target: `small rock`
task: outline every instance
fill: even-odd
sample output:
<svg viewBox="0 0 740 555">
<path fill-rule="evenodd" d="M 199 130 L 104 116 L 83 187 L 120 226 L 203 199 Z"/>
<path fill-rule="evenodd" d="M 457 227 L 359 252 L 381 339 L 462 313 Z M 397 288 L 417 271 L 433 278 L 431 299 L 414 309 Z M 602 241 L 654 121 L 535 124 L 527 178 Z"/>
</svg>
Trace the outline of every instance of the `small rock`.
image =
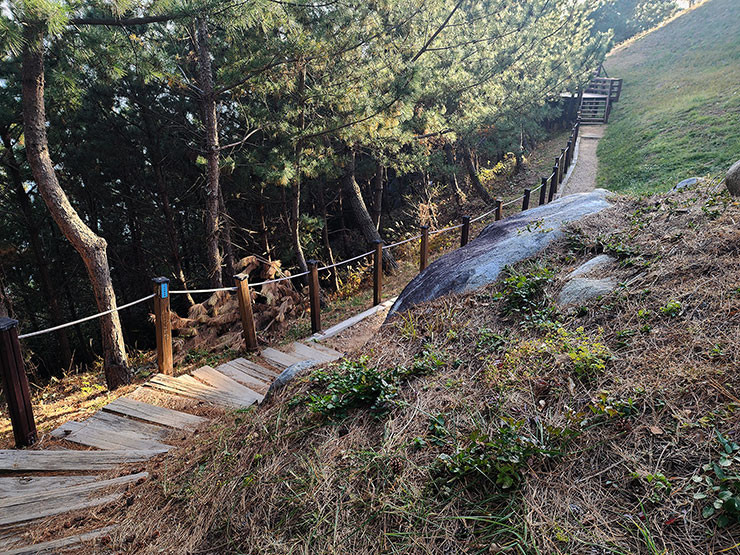
<svg viewBox="0 0 740 555">
<path fill-rule="evenodd" d="M 568 275 L 567 279 L 571 279 L 583 276 L 597 270 L 601 270 L 611 266 L 616 262 L 616 258 L 605 254 L 601 254 L 589 260 L 574 270 Z"/>
<path fill-rule="evenodd" d="M 730 167 L 727 173 L 725 182 L 728 190 L 732 196 L 740 196 L 740 159 Z"/>
<path fill-rule="evenodd" d="M 558 297 L 558 303 L 560 306 L 579 305 L 583 304 L 591 300 L 605 295 L 611 292 L 616 288 L 618 284 L 616 280 L 612 278 L 597 279 L 579 278 L 575 278 L 565 284 Z"/>
<path fill-rule="evenodd" d="M 704 181 L 704 178 L 695 177 L 685 179 L 676 184 L 671 191 L 678 191 L 688 187 L 696 185 Z"/>
<path fill-rule="evenodd" d="M 311 360 L 304 360 L 287 367 L 273 382 L 270 386 L 266 395 L 265 396 L 265 400 L 272 396 L 276 391 L 286 386 L 289 382 L 293 380 L 298 373 L 319 364 L 319 361 Z"/>
</svg>

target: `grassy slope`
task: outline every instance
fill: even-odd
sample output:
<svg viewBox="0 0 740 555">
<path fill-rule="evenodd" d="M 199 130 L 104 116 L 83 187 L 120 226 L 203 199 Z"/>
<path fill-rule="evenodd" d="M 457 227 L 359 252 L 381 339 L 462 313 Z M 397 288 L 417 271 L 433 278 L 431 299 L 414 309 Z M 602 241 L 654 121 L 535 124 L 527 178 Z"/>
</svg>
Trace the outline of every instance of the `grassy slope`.
<svg viewBox="0 0 740 555">
<path fill-rule="evenodd" d="M 539 260 L 555 272 L 540 294 L 532 297 L 540 308 L 552 305 L 568 271 L 605 248 L 623 259 L 614 276 L 623 286 L 606 298 L 558 316 L 542 310 L 525 320 L 525 313 L 506 313 L 507 303 L 519 301 L 501 284 L 422 305 L 380 330 L 363 350 L 369 359 L 359 381 L 358 364 L 296 380 L 279 397 L 253 411 L 226 416 L 183 447 L 145 465 L 152 479 L 128 491 L 127 500 L 78 520 L 66 515 L 45 527 L 48 535 L 72 533 L 67 527 L 120 522 L 110 547 L 126 552 L 313 553 L 444 553 L 693 554 L 736 552 L 740 524 L 718 529 L 717 515 L 701 516 L 717 496 L 706 483 L 717 471 L 707 463 L 724 464 L 715 431 L 740 439 L 740 288 L 738 264 L 740 204 L 704 185 L 665 197 L 622 198 L 615 207 L 581 224 Z M 740 493 L 740 445 L 735 448 L 736 460 L 727 460 L 725 492 Z M 379 389 L 389 396 L 382 413 L 370 406 Z M 362 394 L 342 415 L 331 410 L 353 397 L 353 386 Z M 396 380 L 399 366 L 414 375 Z"/>
<path fill-rule="evenodd" d="M 656 30 L 615 50 L 604 63 L 610 76 L 624 78 L 623 96 L 614 109 L 606 135 L 599 145 L 599 184 L 612 190 L 636 193 L 667 190 L 678 181 L 688 177 L 725 171 L 732 163 L 740 158 L 740 4 L 735 0 L 711 0 Z"/>
</svg>

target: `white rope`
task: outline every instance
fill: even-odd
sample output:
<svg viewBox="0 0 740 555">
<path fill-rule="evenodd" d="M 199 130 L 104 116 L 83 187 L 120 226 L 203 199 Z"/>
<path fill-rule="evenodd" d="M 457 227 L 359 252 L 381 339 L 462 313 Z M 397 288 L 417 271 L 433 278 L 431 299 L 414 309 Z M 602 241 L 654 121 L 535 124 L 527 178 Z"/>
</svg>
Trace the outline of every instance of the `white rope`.
<svg viewBox="0 0 740 555">
<path fill-rule="evenodd" d="M 171 290 L 169 294 L 190 294 L 213 293 L 223 291 L 229 291 L 231 292 L 236 291 L 236 287 L 224 287 L 220 288 L 207 289 L 187 290 Z"/>
<path fill-rule="evenodd" d="M 440 230 L 435 230 L 430 232 L 430 235 L 434 235 L 443 233 L 463 227 L 463 224 L 458 224 L 456 225 L 447 227 Z"/>
<path fill-rule="evenodd" d="M 471 219 L 471 223 L 473 223 L 481 220 L 487 216 L 495 212 L 496 208 L 493 209 L 473 219 Z"/>
<path fill-rule="evenodd" d="M 383 249 L 389 249 L 411 242 L 419 239 L 423 236 L 420 234 L 415 236 L 408 239 L 404 240 L 388 245 L 384 246 Z"/>
<path fill-rule="evenodd" d="M 516 203 L 518 203 L 523 200 L 524 196 L 524 195 L 521 196 L 517 198 L 502 204 L 502 207 L 506 207 Z"/>
<path fill-rule="evenodd" d="M 249 286 L 250 288 L 269 284 L 274 283 L 280 282 L 304 276 L 310 273 L 307 271 L 301 273 L 271 280 L 263 281 L 264 282 L 250 283 Z"/>
<path fill-rule="evenodd" d="M 373 254 L 374 251 L 367 252 L 347 260 L 330 265 L 319 268 L 318 271 L 321 271 L 337 267 L 356 261 Z"/>
<path fill-rule="evenodd" d="M 115 311 L 119 311 L 151 299 L 156 295 L 152 294 L 151 295 L 113 309 L 90 316 L 71 322 L 43 330 L 21 335 L 17 338 L 23 339 L 49 333 L 88 321 L 106 315 L 110 314 Z"/>
</svg>

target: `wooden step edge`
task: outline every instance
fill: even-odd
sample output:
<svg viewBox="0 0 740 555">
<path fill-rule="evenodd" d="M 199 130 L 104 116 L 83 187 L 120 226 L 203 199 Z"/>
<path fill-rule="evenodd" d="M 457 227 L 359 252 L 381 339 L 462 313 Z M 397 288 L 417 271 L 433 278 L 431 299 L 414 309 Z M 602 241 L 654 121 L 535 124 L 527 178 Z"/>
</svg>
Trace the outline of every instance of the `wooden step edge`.
<svg viewBox="0 0 740 555">
<path fill-rule="evenodd" d="M 115 530 L 115 526 L 107 526 L 103 528 L 45 542 L 13 548 L 4 552 L 5 555 L 28 555 L 47 552 L 48 553 L 57 553 L 62 548 L 72 547 L 91 542 L 97 539 L 108 535 Z"/>
</svg>

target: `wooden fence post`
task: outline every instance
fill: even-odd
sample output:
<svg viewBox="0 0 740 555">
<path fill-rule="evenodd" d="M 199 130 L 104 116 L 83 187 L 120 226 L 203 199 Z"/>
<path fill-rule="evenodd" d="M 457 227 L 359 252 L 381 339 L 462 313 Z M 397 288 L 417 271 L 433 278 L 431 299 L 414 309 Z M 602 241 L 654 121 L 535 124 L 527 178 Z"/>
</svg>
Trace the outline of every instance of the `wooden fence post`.
<svg viewBox="0 0 740 555">
<path fill-rule="evenodd" d="M 421 236 L 420 253 L 420 273 L 424 271 L 428 264 L 428 248 L 429 230 L 429 226 L 421 226 L 421 230 L 422 232 Z"/>
<path fill-rule="evenodd" d="M 460 246 L 463 247 L 468 243 L 469 239 L 470 226 L 471 218 L 470 216 L 463 216 L 462 219 L 461 237 L 461 241 Z"/>
<path fill-rule="evenodd" d="M 557 192 L 558 179 L 558 175 L 559 169 L 557 165 L 553 169 L 553 173 L 550 178 L 550 186 L 548 198 L 548 202 L 551 202 L 554 198 L 556 192 Z"/>
<path fill-rule="evenodd" d="M 247 273 L 241 273 L 234 276 L 241 320 L 243 329 L 243 336 L 247 351 L 254 351 L 258 350 L 258 343 L 255 324 L 253 314 L 252 299 L 249 289 Z"/>
<path fill-rule="evenodd" d="M 525 188 L 524 191 L 523 199 L 522 204 L 522 211 L 528 210 L 530 201 L 531 190 L 530 188 Z"/>
<path fill-rule="evenodd" d="M 503 215 L 503 203 L 502 199 L 498 198 L 496 199 L 495 200 L 495 220 L 497 221 L 502 219 Z"/>
<path fill-rule="evenodd" d="M 170 308 L 169 287 L 169 279 L 164 277 L 153 278 L 154 286 L 154 294 L 155 330 L 157 354 L 157 366 L 160 373 L 171 375 L 173 374 L 173 361 Z"/>
<path fill-rule="evenodd" d="M 568 140 L 566 150 L 566 174 L 567 172 L 571 166 L 573 156 L 572 149 L 572 138 Z"/>
<path fill-rule="evenodd" d="M 318 274 L 318 261 L 314 260 L 307 261 L 309 273 L 308 278 L 311 319 L 311 323 L 312 333 L 317 333 L 321 331 L 320 296 L 320 290 Z"/>
<path fill-rule="evenodd" d="M 539 206 L 543 206 L 546 202 L 547 196 L 547 183 L 548 179 L 544 177 L 541 180 L 540 192 L 539 201 Z"/>
<path fill-rule="evenodd" d="M 565 174 L 567 170 L 567 165 L 565 161 L 566 159 L 566 149 L 562 147 L 560 158 L 560 174 L 558 184 L 562 183 L 565 177 Z"/>
<path fill-rule="evenodd" d="M 373 279 L 373 306 L 379 305 L 382 301 L 383 263 L 383 247 L 384 243 L 381 239 L 374 242 L 374 256 Z"/>
<path fill-rule="evenodd" d="M 19 448 L 31 445 L 37 441 L 37 432 L 32 410 L 30 392 L 17 333 L 17 321 L 9 318 L 0 317 L 0 374 L 4 393 L 8 408 L 16 446 Z"/>
</svg>

